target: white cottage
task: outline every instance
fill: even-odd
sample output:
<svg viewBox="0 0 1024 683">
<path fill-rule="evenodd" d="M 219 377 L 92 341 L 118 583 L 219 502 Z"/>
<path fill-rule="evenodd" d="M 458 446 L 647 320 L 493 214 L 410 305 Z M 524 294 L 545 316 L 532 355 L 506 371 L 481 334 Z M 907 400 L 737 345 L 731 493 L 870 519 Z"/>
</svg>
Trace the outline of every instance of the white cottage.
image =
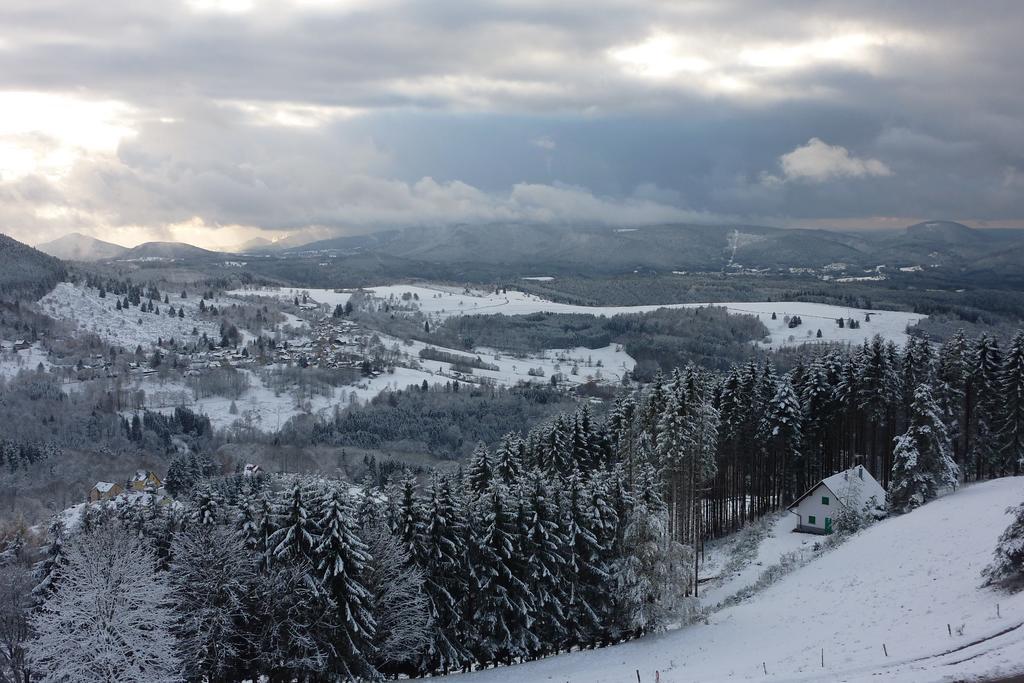
<svg viewBox="0 0 1024 683">
<path fill-rule="evenodd" d="M 796 530 L 804 533 L 827 534 L 832 533 L 833 521 L 842 508 L 847 507 L 860 512 L 874 500 L 874 504 L 880 507 L 885 504 L 886 493 L 883 488 L 861 464 L 824 479 L 805 493 L 790 505 L 787 509 L 797 515 L 798 519 Z"/>
</svg>

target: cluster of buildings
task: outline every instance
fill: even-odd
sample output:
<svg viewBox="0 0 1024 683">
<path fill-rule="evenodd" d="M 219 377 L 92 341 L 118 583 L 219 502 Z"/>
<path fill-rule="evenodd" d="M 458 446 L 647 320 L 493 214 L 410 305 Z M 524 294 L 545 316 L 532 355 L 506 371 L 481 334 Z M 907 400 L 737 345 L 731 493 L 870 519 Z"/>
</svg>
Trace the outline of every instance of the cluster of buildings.
<svg viewBox="0 0 1024 683">
<path fill-rule="evenodd" d="M 119 500 L 128 500 L 135 499 L 148 501 L 152 497 L 156 497 L 158 502 L 171 502 L 171 498 L 164 488 L 163 481 L 152 471 L 139 469 L 124 482 L 99 481 L 88 492 L 87 499 L 91 503 Z"/>
</svg>

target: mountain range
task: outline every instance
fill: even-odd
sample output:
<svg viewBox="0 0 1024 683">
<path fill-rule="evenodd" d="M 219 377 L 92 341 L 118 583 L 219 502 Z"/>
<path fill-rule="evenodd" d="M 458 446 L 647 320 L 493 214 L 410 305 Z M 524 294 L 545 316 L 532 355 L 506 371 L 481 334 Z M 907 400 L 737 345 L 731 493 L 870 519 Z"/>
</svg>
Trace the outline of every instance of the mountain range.
<svg viewBox="0 0 1024 683">
<path fill-rule="evenodd" d="M 320 254 L 351 256 L 378 254 L 414 261 L 443 264 L 474 263 L 508 267 L 528 265 L 535 270 L 609 272 L 627 272 L 638 269 L 671 270 L 704 270 L 793 267 L 821 267 L 839 262 L 866 269 L 882 264 L 897 266 L 955 266 L 959 268 L 1023 268 L 1024 263 L 1011 257 L 1015 248 L 1024 248 L 1024 230 L 979 230 L 951 221 L 928 221 L 897 230 L 850 232 L 815 229 L 793 229 L 746 225 L 717 226 L 672 224 L 629 228 L 571 228 L 532 224 L 506 224 L 483 226 L 420 227 L 318 241 L 280 252 L 292 256 Z"/>
<path fill-rule="evenodd" d="M 449 268 L 467 265 L 509 273 L 521 271 L 602 275 L 638 271 L 705 271 L 777 268 L 822 268 L 834 263 L 867 270 L 883 264 L 891 267 L 952 268 L 958 272 L 996 278 L 1005 276 L 1024 277 L 1024 231 L 1013 229 L 976 229 L 953 221 L 933 220 L 894 230 L 847 232 L 819 229 L 783 228 L 748 225 L 701 225 L 677 224 L 619 228 L 515 223 L 480 225 L 418 226 L 363 235 L 339 237 L 298 245 L 288 238 L 273 242 L 258 238 L 240 246 L 241 252 L 279 259 L 335 257 L 352 264 L 364 260 L 402 265 L 402 273 L 416 271 L 416 265 Z M 150 242 L 128 249 L 76 233 L 39 246 L 41 250 L 64 259 L 83 261 L 210 261 L 223 258 L 226 254 L 176 242 Z"/>
</svg>

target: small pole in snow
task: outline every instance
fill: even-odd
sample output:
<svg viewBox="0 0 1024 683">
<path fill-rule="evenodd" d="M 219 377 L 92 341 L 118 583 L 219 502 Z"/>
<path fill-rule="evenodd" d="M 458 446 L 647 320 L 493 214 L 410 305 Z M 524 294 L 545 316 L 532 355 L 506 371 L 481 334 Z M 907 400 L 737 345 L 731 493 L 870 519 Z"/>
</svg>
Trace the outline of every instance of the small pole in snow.
<svg viewBox="0 0 1024 683">
<path fill-rule="evenodd" d="M 888 656 L 886 645 L 885 643 L 882 644 L 883 650 L 883 652 L 886 657 Z"/>
<path fill-rule="evenodd" d="M 637 683 L 641 683 L 640 674 L 638 668 L 636 671 Z"/>
<path fill-rule="evenodd" d="M 1000 611 L 1000 607 L 999 603 L 996 604 L 997 612 L 997 617 L 1001 617 Z"/>
<path fill-rule="evenodd" d="M 950 638 L 952 635 L 951 628 L 951 624 L 947 624 L 947 628 Z"/>
<path fill-rule="evenodd" d="M 823 669 L 824 667 L 824 648 L 821 648 L 821 665 Z"/>
<path fill-rule="evenodd" d="M 762 663 L 764 674 L 765 675 L 767 675 L 766 663 L 764 662 Z"/>
</svg>

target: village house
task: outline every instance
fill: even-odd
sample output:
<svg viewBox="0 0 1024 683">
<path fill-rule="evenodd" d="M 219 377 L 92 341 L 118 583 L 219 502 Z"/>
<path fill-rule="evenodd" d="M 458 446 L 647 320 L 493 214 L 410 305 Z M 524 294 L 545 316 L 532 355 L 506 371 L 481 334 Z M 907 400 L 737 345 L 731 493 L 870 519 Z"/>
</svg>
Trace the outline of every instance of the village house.
<svg viewBox="0 0 1024 683">
<path fill-rule="evenodd" d="M 793 502 L 787 509 L 798 517 L 796 531 L 817 534 L 830 534 L 833 530 L 833 524 L 840 510 L 847 508 L 859 512 L 869 505 L 884 506 L 886 498 L 886 492 L 882 487 L 861 464 L 822 480 Z"/>
<path fill-rule="evenodd" d="M 156 490 L 163 486 L 162 482 L 156 474 L 147 470 L 137 470 L 133 476 L 129 481 L 130 489 L 137 491 L 143 491 L 149 489 Z"/>
<path fill-rule="evenodd" d="M 96 483 L 88 493 L 88 501 L 93 502 L 104 501 L 109 500 L 119 495 L 124 492 L 124 487 L 120 484 L 113 482 L 107 482 L 101 481 Z"/>
</svg>

